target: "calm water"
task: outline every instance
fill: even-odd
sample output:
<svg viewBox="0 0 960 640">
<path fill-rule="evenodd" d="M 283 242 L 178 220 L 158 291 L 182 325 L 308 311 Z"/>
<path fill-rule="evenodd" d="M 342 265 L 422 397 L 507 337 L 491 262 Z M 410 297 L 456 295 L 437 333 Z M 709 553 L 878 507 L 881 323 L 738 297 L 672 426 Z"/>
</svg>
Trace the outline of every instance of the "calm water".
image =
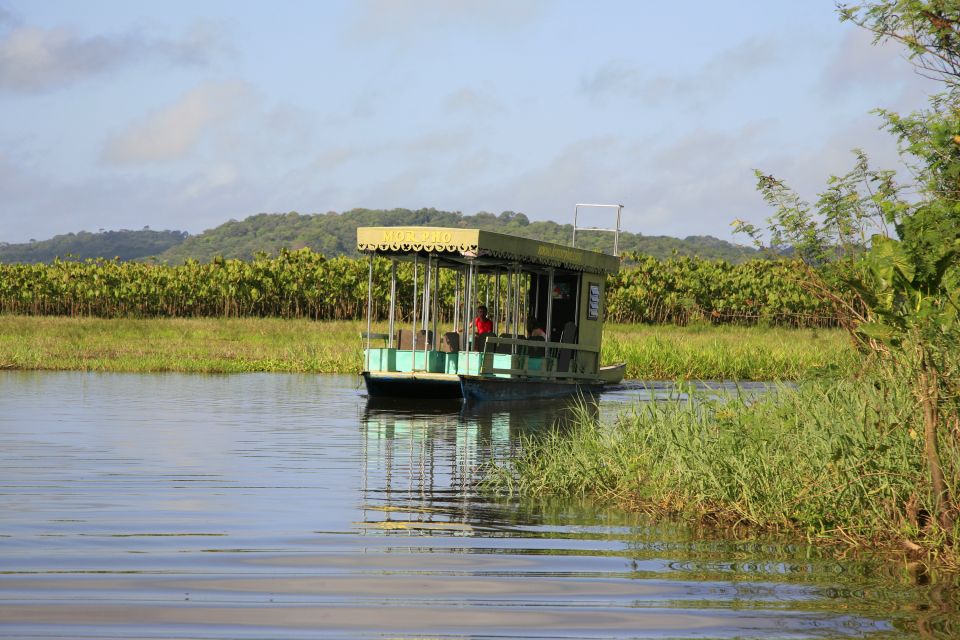
<svg viewBox="0 0 960 640">
<path fill-rule="evenodd" d="M 92 638 L 538 637 L 593 638 L 622 637 L 694 638 L 949 637 L 957 630 L 953 591 L 877 562 L 832 560 L 812 549 L 771 542 L 737 542 L 575 503 L 529 505 L 477 495 L 472 487 L 487 459 L 509 455 L 521 432 L 548 427 L 562 409 L 555 403 L 505 407 L 369 406 L 354 377 L 269 375 L 202 376 L 0 372 L 0 636 Z M 635 385 L 603 396 L 600 412 L 610 415 L 627 404 L 669 394 L 667 387 L 647 391 Z"/>
</svg>

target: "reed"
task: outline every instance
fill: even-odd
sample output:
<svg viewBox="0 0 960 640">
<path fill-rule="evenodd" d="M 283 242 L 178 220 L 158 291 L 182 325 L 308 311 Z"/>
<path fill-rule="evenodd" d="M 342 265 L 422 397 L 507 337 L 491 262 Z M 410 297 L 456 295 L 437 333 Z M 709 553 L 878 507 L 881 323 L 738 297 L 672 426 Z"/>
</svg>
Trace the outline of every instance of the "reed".
<svg viewBox="0 0 960 640">
<path fill-rule="evenodd" d="M 682 327 L 667 325 L 663 326 L 610 324 L 605 329 L 602 357 L 604 363 L 627 362 L 627 378 L 638 379 L 665 379 L 794 380 L 808 377 L 813 373 L 830 371 L 834 373 L 855 371 L 862 363 L 845 332 L 834 329 L 798 329 L 699 324 Z"/>
<path fill-rule="evenodd" d="M 0 368 L 15 369 L 116 371 L 139 372 L 158 371 L 224 373 L 265 371 L 288 372 L 337 373 L 360 371 L 362 358 L 359 334 L 365 323 L 353 321 L 320 322 L 263 318 L 199 319 L 118 319 L 0 316 Z"/>
<path fill-rule="evenodd" d="M 367 327 L 360 321 L 313 321 L 302 319 L 248 318 L 218 318 L 114 319 L 0 315 L 0 368 L 123 371 L 241 372 L 262 371 L 330 373 L 358 373 L 363 366 L 360 333 Z M 610 325 L 604 340 L 603 362 L 627 361 L 627 377 L 643 379 L 797 379 L 828 367 L 848 369 L 857 361 L 840 332 L 833 330 L 799 330 L 752 327 Z M 373 331 L 384 331 L 386 326 L 376 323 Z"/>
<path fill-rule="evenodd" d="M 761 397 L 696 398 L 638 404 L 611 423 L 601 422 L 584 406 L 570 424 L 527 438 L 514 458 L 492 465 L 483 483 L 487 489 L 533 497 L 552 495 L 590 497 L 639 510 L 760 531 L 797 531 L 814 540 L 851 545 L 889 545 L 935 554 L 955 563 L 960 531 L 943 531 L 925 515 L 932 512 L 933 499 L 923 462 L 922 418 L 911 390 L 888 372 L 880 385 L 876 379 L 807 382 L 796 388 L 782 387 Z M 952 436 L 942 442 L 952 487 L 960 478 L 960 448 Z"/>
</svg>

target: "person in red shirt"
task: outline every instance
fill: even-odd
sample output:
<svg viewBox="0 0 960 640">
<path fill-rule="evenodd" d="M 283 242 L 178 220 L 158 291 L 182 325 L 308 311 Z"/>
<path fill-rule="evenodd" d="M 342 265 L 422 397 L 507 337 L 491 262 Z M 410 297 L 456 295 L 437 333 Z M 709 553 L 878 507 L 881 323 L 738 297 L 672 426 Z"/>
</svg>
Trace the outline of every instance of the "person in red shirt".
<svg viewBox="0 0 960 640">
<path fill-rule="evenodd" d="M 474 321 L 475 329 L 475 334 L 478 335 L 488 334 L 493 332 L 493 323 L 491 319 L 487 317 L 487 307 L 483 305 L 480 305 L 477 310 L 477 316 Z"/>
</svg>

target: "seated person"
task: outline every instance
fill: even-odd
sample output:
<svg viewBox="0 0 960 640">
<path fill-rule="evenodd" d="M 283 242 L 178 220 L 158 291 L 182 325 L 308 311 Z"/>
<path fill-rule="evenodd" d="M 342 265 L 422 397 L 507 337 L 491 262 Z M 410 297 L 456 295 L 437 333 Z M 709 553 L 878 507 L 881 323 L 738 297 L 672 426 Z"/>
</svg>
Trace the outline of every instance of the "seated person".
<svg viewBox="0 0 960 640">
<path fill-rule="evenodd" d="M 546 338 L 546 333 L 543 328 L 539 326 L 535 317 L 529 317 L 527 324 L 528 330 L 528 334 L 530 338 Z"/>
<path fill-rule="evenodd" d="M 481 335 L 488 334 L 493 332 L 493 322 L 487 315 L 487 307 L 483 305 L 479 305 L 477 311 L 477 316 L 474 321 L 475 335 Z"/>
</svg>

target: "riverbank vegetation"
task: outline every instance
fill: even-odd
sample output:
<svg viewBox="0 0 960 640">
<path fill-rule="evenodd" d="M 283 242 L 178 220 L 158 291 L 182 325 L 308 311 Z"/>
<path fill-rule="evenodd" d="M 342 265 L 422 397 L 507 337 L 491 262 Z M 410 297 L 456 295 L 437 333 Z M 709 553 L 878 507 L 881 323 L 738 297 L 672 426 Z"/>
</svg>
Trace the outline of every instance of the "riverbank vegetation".
<svg viewBox="0 0 960 640">
<path fill-rule="evenodd" d="M 0 315 L 0 369 L 92 370 L 141 372 L 162 371 L 223 373 L 260 371 L 358 374 L 363 365 L 359 333 L 367 328 L 360 321 L 337 321 L 321 322 L 267 318 L 107 319 Z M 647 379 L 726 379 L 793 380 L 821 371 L 848 371 L 858 366 L 857 354 L 841 330 L 827 330 L 745 327 L 611 325 L 606 328 L 603 357 L 604 362 L 626 361 L 628 377 Z"/>
<path fill-rule="evenodd" d="M 833 317 L 847 330 L 867 366 L 858 375 L 806 383 L 765 397 L 647 405 L 611 424 L 598 425 L 584 412 L 570 430 L 556 430 L 525 447 L 516 460 L 491 471 L 489 486 L 536 494 L 588 494 L 655 511 L 677 513 L 734 525 L 802 531 L 812 538 L 851 544 L 895 543 L 914 556 L 960 566 L 960 261 L 960 7 L 950 1 L 878 0 L 856 7 L 840 7 L 841 18 L 872 31 L 877 40 L 901 42 L 921 74 L 943 81 L 943 92 L 930 97 L 928 108 L 908 115 L 879 111 L 885 126 L 899 141 L 903 160 L 917 183 L 901 186 L 893 172 L 873 169 L 864 153 L 856 150 L 854 167 L 845 175 L 832 177 L 813 205 L 801 198 L 780 179 L 757 171 L 758 189 L 775 213 L 762 226 L 739 222 L 739 229 L 778 254 L 788 248 L 797 259 L 794 282 L 833 310 Z"/>
<path fill-rule="evenodd" d="M 814 541 L 855 546 L 886 547 L 920 558 L 928 552 L 951 564 L 957 564 L 956 543 L 960 541 L 956 527 L 944 528 L 931 520 L 938 504 L 924 465 L 923 419 L 909 385 L 892 371 L 866 380 L 811 381 L 794 388 L 781 387 L 761 396 L 695 397 L 639 404 L 610 424 L 599 422 L 585 406 L 568 425 L 525 440 L 511 460 L 493 468 L 484 483 L 487 489 L 539 498 L 551 495 L 589 497 L 662 516 L 674 516 L 751 531 L 798 532 Z M 960 474 L 958 440 L 944 439 L 945 474 L 954 479 Z"/>
</svg>

